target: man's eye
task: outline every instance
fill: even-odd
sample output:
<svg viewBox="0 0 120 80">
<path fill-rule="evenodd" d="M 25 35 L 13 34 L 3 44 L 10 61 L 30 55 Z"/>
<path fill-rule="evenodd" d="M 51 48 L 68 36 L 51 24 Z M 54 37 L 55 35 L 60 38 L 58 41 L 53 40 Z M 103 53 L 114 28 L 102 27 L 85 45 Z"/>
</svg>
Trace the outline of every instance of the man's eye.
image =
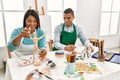
<svg viewBox="0 0 120 80">
<path fill-rule="evenodd" d="M 66 18 L 69 19 L 71 18 Z"/>
</svg>

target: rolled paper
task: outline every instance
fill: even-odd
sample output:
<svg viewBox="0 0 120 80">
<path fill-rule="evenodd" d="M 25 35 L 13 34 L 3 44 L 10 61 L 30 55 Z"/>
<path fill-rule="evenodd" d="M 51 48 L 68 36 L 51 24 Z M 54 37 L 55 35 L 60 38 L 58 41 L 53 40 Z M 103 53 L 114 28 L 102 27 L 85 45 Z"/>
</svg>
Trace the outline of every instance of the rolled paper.
<svg viewBox="0 0 120 80">
<path fill-rule="evenodd" d="M 70 62 L 70 54 L 67 54 L 66 56 L 67 62 Z"/>
</svg>

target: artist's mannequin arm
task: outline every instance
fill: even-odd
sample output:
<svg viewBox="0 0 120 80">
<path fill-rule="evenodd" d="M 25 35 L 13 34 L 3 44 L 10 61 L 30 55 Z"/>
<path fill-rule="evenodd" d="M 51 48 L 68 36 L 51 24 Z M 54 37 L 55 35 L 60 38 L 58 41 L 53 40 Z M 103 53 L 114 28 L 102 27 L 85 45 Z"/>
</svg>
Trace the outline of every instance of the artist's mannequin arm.
<svg viewBox="0 0 120 80">
<path fill-rule="evenodd" d="M 30 36 L 29 38 L 32 40 L 34 39 Z"/>
<path fill-rule="evenodd" d="M 45 37 L 46 33 L 46 31 L 42 36 L 38 38 L 38 40 L 43 39 L 41 38 Z"/>
</svg>

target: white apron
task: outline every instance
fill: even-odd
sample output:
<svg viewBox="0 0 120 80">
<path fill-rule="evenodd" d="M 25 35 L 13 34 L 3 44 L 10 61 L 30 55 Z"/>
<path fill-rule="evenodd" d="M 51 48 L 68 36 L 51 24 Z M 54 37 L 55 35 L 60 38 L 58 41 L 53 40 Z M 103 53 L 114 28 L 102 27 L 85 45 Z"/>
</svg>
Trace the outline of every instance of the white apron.
<svg viewBox="0 0 120 80">
<path fill-rule="evenodd" d="M 13 57 L 18 57 L 28 55 L 33 54 L 34 49 L 34 45 L 25 45 L 22 43 L 23 39 L 22 39 L 19 45 L 18 49 L 15 50 L 14 53 Z"/>
</svg>

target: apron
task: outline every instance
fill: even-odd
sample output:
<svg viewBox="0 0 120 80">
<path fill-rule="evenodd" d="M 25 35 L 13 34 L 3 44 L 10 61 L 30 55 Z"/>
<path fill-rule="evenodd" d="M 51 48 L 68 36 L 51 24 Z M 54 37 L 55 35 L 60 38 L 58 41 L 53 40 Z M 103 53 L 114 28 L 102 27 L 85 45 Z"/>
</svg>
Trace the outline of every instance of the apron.
<svg viewBox="0 0 120 80">
<path fill-rule="evenodd" d="M 70 44 L 74 45 L 75 43 L 77 38 L 76 33 L 76 29 L 74 24 L 73 23 L 74 30 L 75 31 L 71 32 L 64 31 L 65 23 L 64 25 L 63 23 L 62 30 L 60 37 L 60 43 L 64 44 L 65 45 L 70 45 Z M 53 51 L 58 50 L 58 48 L 57 50 L 54 46 L 52 49 Z"/>
<path fill-rule="evenodd" d="M 28 55 L 33 54 L 34 48 L 34 44 L 28 45 L 26 45 L 22 43 L 24 39 L 23 37 L 22 39 L 17 50 L 15 50 L 14 55 L 15 53 L 14 57 L 18 57 Z"/>
</svg>

